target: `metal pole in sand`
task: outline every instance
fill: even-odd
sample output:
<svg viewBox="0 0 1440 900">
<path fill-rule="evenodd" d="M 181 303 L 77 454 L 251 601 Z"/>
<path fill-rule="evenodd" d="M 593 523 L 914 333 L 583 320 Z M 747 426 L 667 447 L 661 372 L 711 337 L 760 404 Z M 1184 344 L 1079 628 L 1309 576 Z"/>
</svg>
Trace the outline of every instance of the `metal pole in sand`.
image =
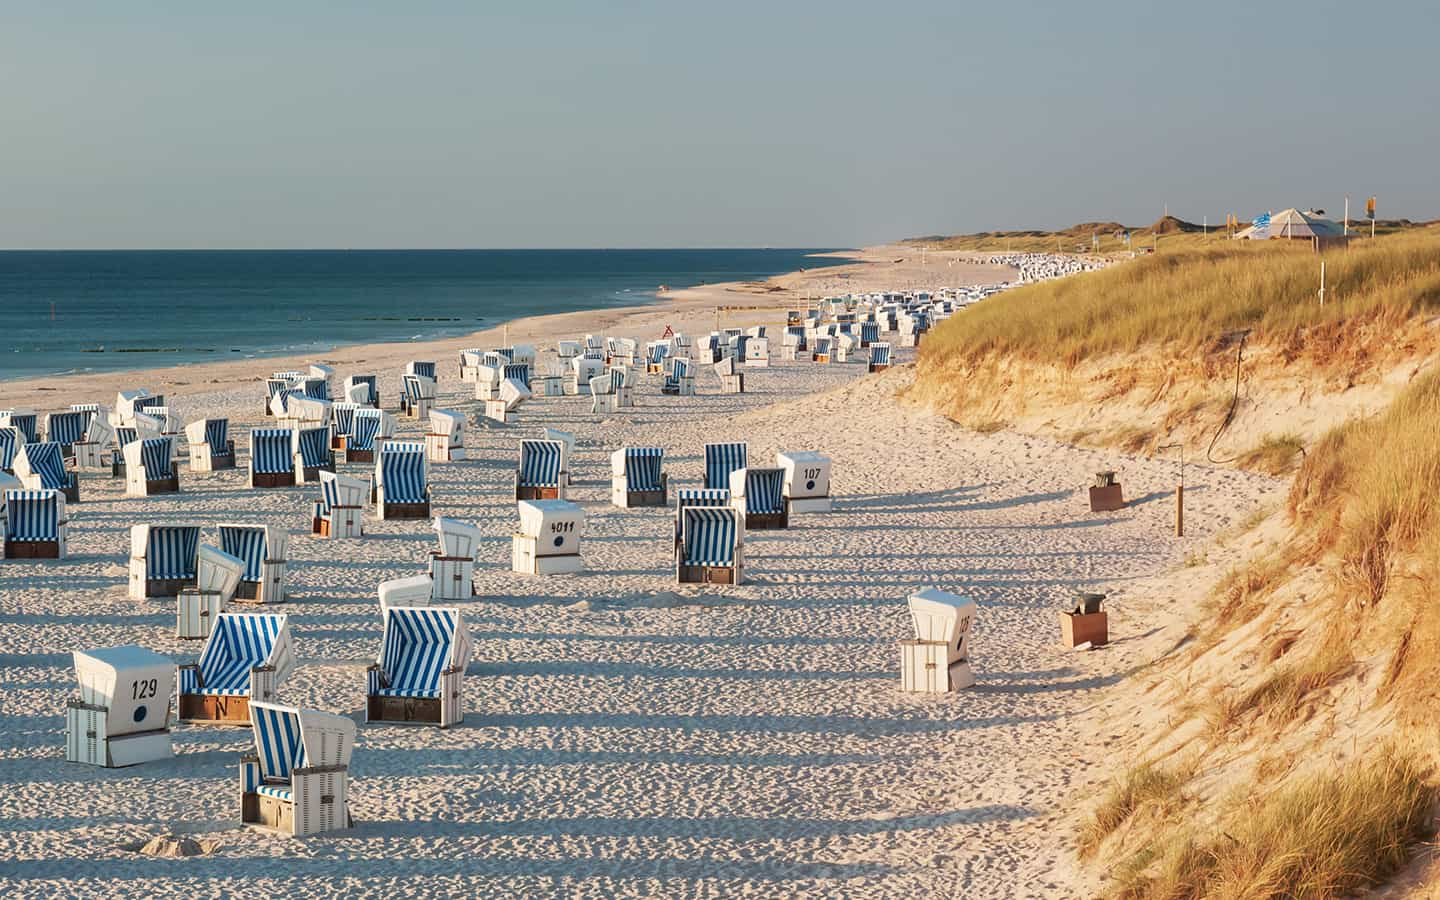
<svg viewBox="0 0 1440 900">
<path fill-rule="evenodd" d="M 1184 446 L 1183 441 L 1162 446 L 1156 449 L 1160 451 L 1171 449 L 1178 449 L 1180 462 L 1179 469 L 1179 477 L 1176 490 L 1175 525 L 1175 531 L 1176 537 L 1184 537 L 1184 518 L 1183 507 L 1184 485 Z"/>
</svg>

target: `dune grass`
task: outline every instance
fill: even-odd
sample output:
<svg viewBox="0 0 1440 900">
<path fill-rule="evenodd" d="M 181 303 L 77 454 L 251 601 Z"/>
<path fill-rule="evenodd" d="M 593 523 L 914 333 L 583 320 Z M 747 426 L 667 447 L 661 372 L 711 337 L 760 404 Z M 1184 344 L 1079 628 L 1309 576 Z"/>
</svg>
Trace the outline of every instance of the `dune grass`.
<svg viewBox="0 0 1440 900">
<path fill-rule="evenodd" d="M 1216 348 L 1223 334 L 1253 328 L 1253 340 L 1291 347 L 1296 355 L 1343 355 L 1346 342 L 1368 321 L 1397 324 L 1416 314 L 1440 309 L 1440 228 L 1431 227 L 1355 243 L 1349 251 L 1326 254 L 1326 303 L 1321 307 L 1318 297 L 1320 260 L 1301 242 L 1214 241 L 1149 256 L 1098 272 L 1027 286 L 976 305 L 941 324 L 921 344 L 921 370 L 942 371 L 951 362 L 975 362 L 997 356 L 1072 365 L 1093 357 L 1159 347 L 1175 353 Z"/>
<path fill-rule="evenodd" d="M 1278 476 L 1294 470 L 1300 462 L 1303 443 L 1299 435 L 1289 434 L 1267 435 L 1257 444 L 1249 450 L 1241 454 L 1235 463 L 1241 468 L 1266 474 Z"/>
<path fill-rule="evenodd" d="M 1078 846 L 1082 856 L 1088 856 L 1094 853 L 1105 839 L 1138 813 L 1146 810 L 1160 814 L 1175 806 L 1182 798 L 1182 790 L 1191 773 L 1187 770 L 1145 763 L 1127 770 L 1111 787 L 1105 797 L 1082 827 L 1078 837 Z"/>
</svg>

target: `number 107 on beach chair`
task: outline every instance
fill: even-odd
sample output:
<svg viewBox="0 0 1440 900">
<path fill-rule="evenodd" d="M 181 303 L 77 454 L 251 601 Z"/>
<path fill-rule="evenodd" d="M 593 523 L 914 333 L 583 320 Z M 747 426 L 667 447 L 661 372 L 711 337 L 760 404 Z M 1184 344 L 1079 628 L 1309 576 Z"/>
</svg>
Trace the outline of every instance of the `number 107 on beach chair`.
<svg viewBox="0 0 1440 900">
<path fill-rule="evenodd" d="M 915 638 L 901 641 L 902 689 L 910 692 L 933 693 L 948 693 L 972 686 L 975 681 L 970 662 L 970 636 L 977 608 L 971 600 L 933 588 L 926 588 L 911 596 L 908 602 Z"/>
</svg>

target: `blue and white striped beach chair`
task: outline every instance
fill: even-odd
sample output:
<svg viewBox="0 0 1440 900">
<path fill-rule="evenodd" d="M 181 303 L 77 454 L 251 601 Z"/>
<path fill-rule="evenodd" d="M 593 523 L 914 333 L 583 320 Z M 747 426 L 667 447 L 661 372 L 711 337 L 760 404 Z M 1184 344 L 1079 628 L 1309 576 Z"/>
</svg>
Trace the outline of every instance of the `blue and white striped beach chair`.
<svg viewBox="0 0 1440 900">
<path fill-rule="evenodd" d="M 353 421 L 355 413 L 361 405 L 353 402 L 338 402 L 332 405 L 331 438 L 331 444 L 332 450 L 344 450 L 345 442 L 341 439 L 352 435 Z"/>
<path fill-rule="evenodd" d="M 329 713 L 257 701 L 249 705 L 249 718 L 256 751 L 240 761 L 241 819 L 245 826 L 296 837 L 344 829 L 353 825 L 348 809 L 349 767 L 357 729 L 351 718 Z"/>
<path fill-rule="evenodd" d="M 872 373 L 884 371 L 890 367 L 892 351 L 891 344 L 887 342 L 875 342 L 870 345 L 869 353 L 868 371 Z"/>
<path fill-rule="evenodd" d="M 651 342 L 647 347 L 647 374 L 662 374 L 665 360 L 670 354 L 672 348 L 668 342 Z"/>
<path fill-rule="evenodd" d="M 670 370 L 665 376 L 662 386 L 662 394 L 687 396 L 695 394 L 694 376 L 690 360 L 676 357 L 670 361 Z"/>
<path fill-rule="evenodd" d="M 294 434 L 293 465 L 297 483 L 304 484 L 318 481 L 320 472 L 334 472 L 335 468 L 330 446 L 330 432 L 328 427 L 315 427 L 298 430 Z"/>
<path fill-rule="evenodd" d="M 369 480 L 323 471 L 319 475 L 322 499 L 315 504 L 312 519 L 312 534 L 328 538 L 357 538 L 363 536 L 363 508 L 371 492 Z"/>
<path fill-rule="evenodd" d="M 387 441 L 380 450 L 376 463 L 376 500 L 381 519 L 410 518 L 429 518 L 431 498 L 428 482 L 428 466 L 424 443 L 405 441 Z"/>
<path fill-rule="evenodd" d="M 293 644 L 287 616 L 280 614 L 224 613 L 217 616 L 196 664 L 182 665 L 177 668 L 177 688 L 179 699 L 179 717 L 182 721 L 241 724 L 249 721 L 249 701 L 273 701 L 277 689 L 289 676 L 295 664 Z"/>
<path fill-rule="evenodd" d="M 437 380 L 436 362 L 432 361 L 409 361 L 405 367 L 404 374 L 418 376 L 429 379 L 433 381 Z"/>
<path fill-rule="evenodd" d="M 346 436 L 344 451 L 346 463 L 374 463 L 377 449 L 388 439 L 393 430 L 390 426 L 389 414 L 378 409 L 362 408 L 356 410 L 351 425 L 350 434 Z"/>
<path fill-rule="evenodd" d="M 622 508 L 649 507 L 663 507 L 668 505 L 668 477 L 663 471 L 663 449 L 658 447 L 628 447 L 616 451 L 611 455 L 612 478 L 612 504 Z"/>
<path fill-rule="evenodd" d="M 131 553 L 129 563 L 129 597 L 139 600 L 176 597 L 183 588 L 196 586 L 198 549 L 200 544 L 200 527 L 196 525 L 156 525 L 142 524 L 131 526 Z"/>
<path fill-rule="evenodd" d="M 347 375 L 344 391 L 344 400 L 379 409 L 378 377 L 372 374 Z"/>
<path fill-rule="evenodd" d="M 4 559 L 63 559 L 66 555 L 67 526 L 64 493 L 53 490 L 33 490 L 9 489 L 4 492 L 5 519 L 4 526 Z"/>
<path fill-rule="evenodd" d="M 188 424 L 186 430 L 190 469 L 193 473 L 235 468 L 234 442 L 228 437 L 228 419 L 223 418 L 197 420 Z"/>
<path fill-rule="evenodd" d="M 708 443 L 704 445 L 704 459 L 705 467 L 704 488 L 730 490 L 730 472 L 747 467 L 747 444 L 742 442 Z"/>
<path fill-rule="evenodd" d="M 401 413 L 411 418 L 426 418 L 436 396 L 436 385 L 433 377 L 415 374 L 407 374 L 402 377 Z"/>
<path fill-rule="evenodd" d="M 66 469 L 62 449 L 58 443 L 50 442 L 26 443 L 20 447 L 13 462 L 14 474 L 27 490 L 57 490 L 62 492 L 70 502 L 78 502 L 80 498 L 78 476 Z"/>
<path fill-rule="evenodd" d="M 304 397 L 328 402 L 331 400 L 328 379 L 322 376 L 308 376 L 298 380 L 297 385 L 301 390 Z"/>
<path fill-rule="evenodd" d="M 28 410 L 10 409 L 8 410 L 0 410 L 0 427 L 11 427 L 17 429 L 24 437 L 25 443 L 33 443 L 39 440 L 37 414 Z"/>
<path fill-rule="evenodd" d="M 278 527 L 253 524 L 224 523 L 218 526 L 221 551 L 243 560 L 245 568 L 235 595 L 235 600 L 266 604 L 283 602 L 286 598 L 285 582 L 287 571 L 288 532 Z"/>
<path fill-rule="evenodd" d="M 788 510 L 784 492 L 785 469 L 780 468 L 746 468 L 733 471 L 730 476 L 732 505 L 741 516 L 746 530 L 775 529 L 784 529 L 788 527 Z"/>
<path fill-rule="evenodd" d="M 564 499 L 567 478 L 563 466 L 565 455 L 564 447 L 559 440 L 523 439 L 521 443 L 517 468 L 515 475 L 515 500 Z"/>
<path fill-rule="evenodd" d="M 250 456 L 249 483 L 252 488 L 290 487 L 295 485 L 294 459 L 292 454 L 293 430 L 286 428 L 257 428 L 250 431 Z"/>
<path fill-rule="evenodd" d="M 141 497 L 164 493 L 177 493 L 179 489 L 178 473 L 173 462 L 173 443 L 170 437 L 140 439 L 125 445 L 122 451 L 126 466 L 126 495 Z"/>
<path fill-rule="evenodd" d="M 677 555 L 677 580 L 681 583 L 739 584 L 742 579 L 742 557 L 743 525 L 736 510 L 726 507 L 689 506 L 680 510 L 681 537 Z"/>
<path fill-rule="evenodd" d="M 867 348 L 872 344 L 879 340 L 879 324 L 876 322 L 866 322 L 860 324 L 859 336 L 861 348 Z"/>
<path fill-rule="evenodd" d="M 678 553 L 683 521 L 683 510 L 688 507 L 703 506 L 729 506 L 731 501 L 729 489 L 679 488 L 676 493 L 676 501 L 674 525 L 675 548 Z"/>
<path fill-rule="evenodd" d="M 825 336 L 815 338 L 813 345 L 812 361 L 819 363 L 830 363 L 833 354 L 834 338 Z"/>
<path fill-rule="evenodd" d="M 273 403 L 276 396 L 290 389 L 291 383 L 289 379 L 277 377 L 265 378 L 265 416 L 271 416 L 275 415 Z"/>
<path fill-rule="evenodd" d="M 13 474 L 14 461 L 20 448 L 26 443 L 23 433 L 17 428 L 6 426 L 0 428 L 0 473 Z"/>
<path fill-rule="evenodd" d="M 83 411 L 49 412 L 45 419 L 45 432 L 46 440 L 61 445 L 63 454 L 67 457 L 74 456 L 72 446 L 83 440 L 90 415 Z"/>
<path fill-rule="evenodd" d="M 379 661 L 367 669 L 367 722 L 412 722 L 437 724 L 444 728 L 464 721 L 463 676 L 471 656 L 471 641 L 460 611 L 452 607 L 392 607 L 385 608 L 383 633 Z"/>
</svg>

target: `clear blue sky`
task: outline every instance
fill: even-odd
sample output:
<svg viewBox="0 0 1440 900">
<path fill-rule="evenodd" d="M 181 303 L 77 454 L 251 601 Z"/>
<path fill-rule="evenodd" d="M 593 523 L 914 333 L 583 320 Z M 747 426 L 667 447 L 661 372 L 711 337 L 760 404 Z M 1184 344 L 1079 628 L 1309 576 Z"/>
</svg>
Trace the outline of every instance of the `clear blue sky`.
<svg viewBox="0 0 1440 900">
<path fill-rule="evenodd" d="M 447 3 L 135 3 L 5 3 L 0 25 L 0 247 L 846 246 L 923 233 L 1062 226 L 1097 217 L 1146 224 L 1162 209 L 1197 221 L 1299 204 L 1338 213 L 1344 196 L 1379 195 L 1381 216 L 1440 217 L 1440 79 L 1434 61 L 1440 11 L 1424 2 L 1101 2 L 747 3 Z"/>
</svg>

